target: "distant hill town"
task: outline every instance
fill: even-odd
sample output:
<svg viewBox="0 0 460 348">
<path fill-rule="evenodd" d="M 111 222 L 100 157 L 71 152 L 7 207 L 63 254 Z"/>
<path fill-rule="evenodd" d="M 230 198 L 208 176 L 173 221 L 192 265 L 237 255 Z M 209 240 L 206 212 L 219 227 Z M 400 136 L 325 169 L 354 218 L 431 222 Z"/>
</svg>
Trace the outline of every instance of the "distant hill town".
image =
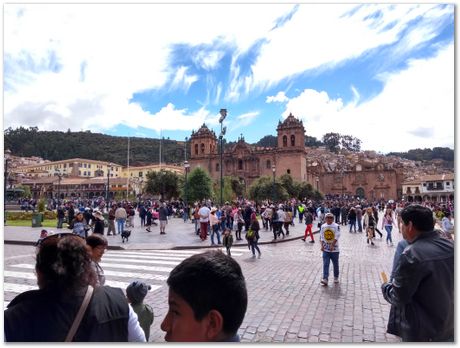
<svg viewBox="0 0 460 348">
<path fill-rule="evenodd" d="M 127 158 L 128 138 L 113 136 L 87 131 L 79 132 L 39 131 L 37 127 L 24 128 L 20 127 L 16 129 L 7 128 L 4 132 L 4 150 L 9 150 L 14 159 L 10 164 L 12 168 L 31 164 L 75 158 L 84 158 L 93 160 L 114 162 L 123 166 L 127 166 Z M 382 154 L 375 151 L 351 151 L 343 148 L 336 151 L 331 151 L 330 145 L 307 135 L 304 143 L 309 149 L 309 158 L 311 162 L 316 161 L 323 164 L 325 171 L 333 171 L 339 161 L 341 166 L 352 167 L 358 160 L 371 163 L 379 161 L 393 167 L 403 169 L 405 180 L 413 180 L 425 175 L 448 173 L 454 173 L 454 150 L 447 148 L 415 149 L 404 152 Z M 129 161 L 131 166 L 140 166 L 160 163 L 161 152 L 161 163 L 180 165 L 186 158 L 190 158 L 190 146 L 183 141 L 134 137 L 130 137 L 129 143 Z M 254 145 L 268 148 L 276 146 L 277 136 L 267 135 Z M 227 142 L 226 146 L 234 145 L 234 142 Z"/>
</svg>

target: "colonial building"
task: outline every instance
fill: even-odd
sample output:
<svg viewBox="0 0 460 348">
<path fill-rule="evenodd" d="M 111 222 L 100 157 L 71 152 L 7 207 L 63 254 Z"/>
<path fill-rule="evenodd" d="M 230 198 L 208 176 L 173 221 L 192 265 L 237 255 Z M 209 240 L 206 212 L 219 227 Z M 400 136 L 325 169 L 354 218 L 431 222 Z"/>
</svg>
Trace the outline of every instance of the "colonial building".
<svg viewBox="0 0 460 348">
<path fill-rule="evenodd" d="M 454 174 L 449 174 L 427 175 L 421 177 L 417 180 L 402 183 L 403 191 L 403 197 L 410 202 L 415 201 L 420 202 L 424 201 L 441 202 L 454 201 Z"/>
<path fill-rule="evenodd" d="M 359 196 L 370 199 L 396 199 L 401 198 L 401 183 L 403 179 L 402 172 L 391 165 L 379 161 L 369 162 L 358 156 L 356 160 L 351 161 L 343 159 L 339 161 L 330 170 L 330 164 L 310 159 L 310 149 L 305 146 L 305 129 L 302 122 L 291 114 L 282 122 L 280 121 L 277 127 L 277 145 L 273 147 L 257 147 L 246 143 L 242 135 L 235 145 L 226 149 L 223 154 L 223 176 L 235 176 L 248 186 L 256 179 L 262 176 L 280 176 L 286 174 L 291 175 L 294 180 L 309 183 L 322 194 Z M 192 133 L 190 140 L 191 152 L 190 164 L 191 168 L 200 167 L 206 169 L 214 180 L 218 180 L 220 176 L 220 157 L 217 137 L 215 133 L 203 124 L 198 131 Z"/>
<path fill-rule="evenodd" d="M 46 197 L 51 198 L 63 198 L 76 197 L 89 198 L 108 195 L 112 199 L 117 192 L 123 193 L 127 192 L 137 195 L 143 194 L 147 172 L 163 170 L 172 171 L 179 174 L 183 173 L 183 167 L 166 164 L 130 167 L 123 167 L 118 164 L 107 162 L 76 158 L 66 160 L 42 163 L 14 168 L 8 177 L 8 182 L 30 186 L 32 198 Z M 107 186 L 110 187 L 107 193 Z"/>
<path fill-rule="evenodd" d="M 65 160 L 34 164 L 32 165 L 22 166 L 15 169 L 15 173 L 24 175 L 26 177 L 49 177 L 58 174 L 66 175 L 74 177 L 82 177 L 86 178 L 111 175 L 110 177 L 121 177 L 122 167 L 121 165 L 108 162 L 77 158 Z"/>
</svg>

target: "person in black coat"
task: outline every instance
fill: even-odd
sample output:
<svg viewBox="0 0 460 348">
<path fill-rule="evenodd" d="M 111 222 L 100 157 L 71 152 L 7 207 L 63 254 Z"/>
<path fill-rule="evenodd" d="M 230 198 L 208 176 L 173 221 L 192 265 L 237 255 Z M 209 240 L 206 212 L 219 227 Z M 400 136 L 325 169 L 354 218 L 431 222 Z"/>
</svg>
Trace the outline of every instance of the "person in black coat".
<svg viewBox="0 0 460 348">
<path fill-rule="evenodd" d="M 93 214 L 94 227 L 93 228 L 93 233 L 104 235 L 104 227 L 105 229 L 104 221 L 104 217 L 103 217 L 101 212 L 99 211 L 95 211 Z"/>
</svg>

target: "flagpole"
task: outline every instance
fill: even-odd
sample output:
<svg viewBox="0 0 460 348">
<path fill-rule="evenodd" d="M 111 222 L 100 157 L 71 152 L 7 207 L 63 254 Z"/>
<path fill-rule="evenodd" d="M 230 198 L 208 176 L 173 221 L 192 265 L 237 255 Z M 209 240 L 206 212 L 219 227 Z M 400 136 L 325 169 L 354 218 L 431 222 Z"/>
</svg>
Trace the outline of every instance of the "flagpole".
<svg viewBox="0 0 460 348">
<path fill-rule="evenodd" d="M 127 157 L 127 189 L 127 194 L 126 198 L 128 201 L 129 189 L 129 177 L 130 179 L 129 165 L 130 143 L 130 138 L 128 135 L 128 140 Z"/>
</svg>

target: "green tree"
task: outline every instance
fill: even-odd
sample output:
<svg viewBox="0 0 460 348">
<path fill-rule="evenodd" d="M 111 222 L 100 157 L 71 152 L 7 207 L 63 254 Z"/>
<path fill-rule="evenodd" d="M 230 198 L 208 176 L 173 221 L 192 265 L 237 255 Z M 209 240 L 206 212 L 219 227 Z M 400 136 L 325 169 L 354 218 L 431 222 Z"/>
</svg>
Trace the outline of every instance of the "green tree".
<svg viewBox="0 0 460 348">
<path fill-rule="evenodd" d="M 306 135 L 305 138 L 305 146 L 312 147 L 318 147 L 324 145 L 322 142 L 315 137 Z"/>
<path fill-rule="evenodd" d="M 190 203 L 201 200 L 211 198 L 213 195 L 212 184 L 212 180 L 208 173 L 200 167 L 196 167 L 188 174 L 187 183 L 187 201 Z"/>
<path fill-rule="evenodd" d="M 299 183 L 293 180 L 293 178 L 288 174 L 283 174 L 279 179 L 281 184 L 284 188 L 289 196 L 290 197 L 297 197 L 299 192 Z"/>
<path fill-rule="evenodd" d="M 344 136 L 339 136 L 341 137 L 340 141 L 342 148 L 344 148 L 352 152 L 359 152 L 361 147 L 361 140 L 352 136 L 348 135 L 342 135 Z"/>
<path fill-rule="evenodd" d="M 16 187 L 23 190 L 23 193 L 21 193 L 21 197 L 31 197 L 31 191 L 30 186 L 26 185 L 19 185 Z"/>
<path fill-rule="evenodd" d="M 169 199 L 179 196 L 179 177 L 175 172 L 164 170 L 159 171 L 155 171 L 147 173 L 147 180 L 145 188 L 145 192 L 152 194 L 159 194 L 162 199 Z"/>
<path fill-rule="evenodd" d="M 260 139 L 256 144 L 257 146 L 268 147 L 276 147 L 277 145 L 277 137 L 272 135 L 267 135 Z"/>
<path fill-rule="evenodd" d="M 290 197 L 280 181 L 276 180 L 273 186 L 273 179 L 269 176 L 263 176 L 254 181 L 249 188 L 249 197 L 254 200 L 258 202 L 268 199 L 271 200 L 273 199 L 273 193 L 275 201 L 284 201 Z M 274 191 L 272 190 L 274 186 Z"/>
<path fill-rule="evenodd" d="M 341 137 L 339 133 L 335 133 L 331 132 L 327 133 L 323 136 L 322 140 L 327 149 L 332 152 L 336 153 L 339 151 L 340 147 L 340 141 Z"/>
</svg>

